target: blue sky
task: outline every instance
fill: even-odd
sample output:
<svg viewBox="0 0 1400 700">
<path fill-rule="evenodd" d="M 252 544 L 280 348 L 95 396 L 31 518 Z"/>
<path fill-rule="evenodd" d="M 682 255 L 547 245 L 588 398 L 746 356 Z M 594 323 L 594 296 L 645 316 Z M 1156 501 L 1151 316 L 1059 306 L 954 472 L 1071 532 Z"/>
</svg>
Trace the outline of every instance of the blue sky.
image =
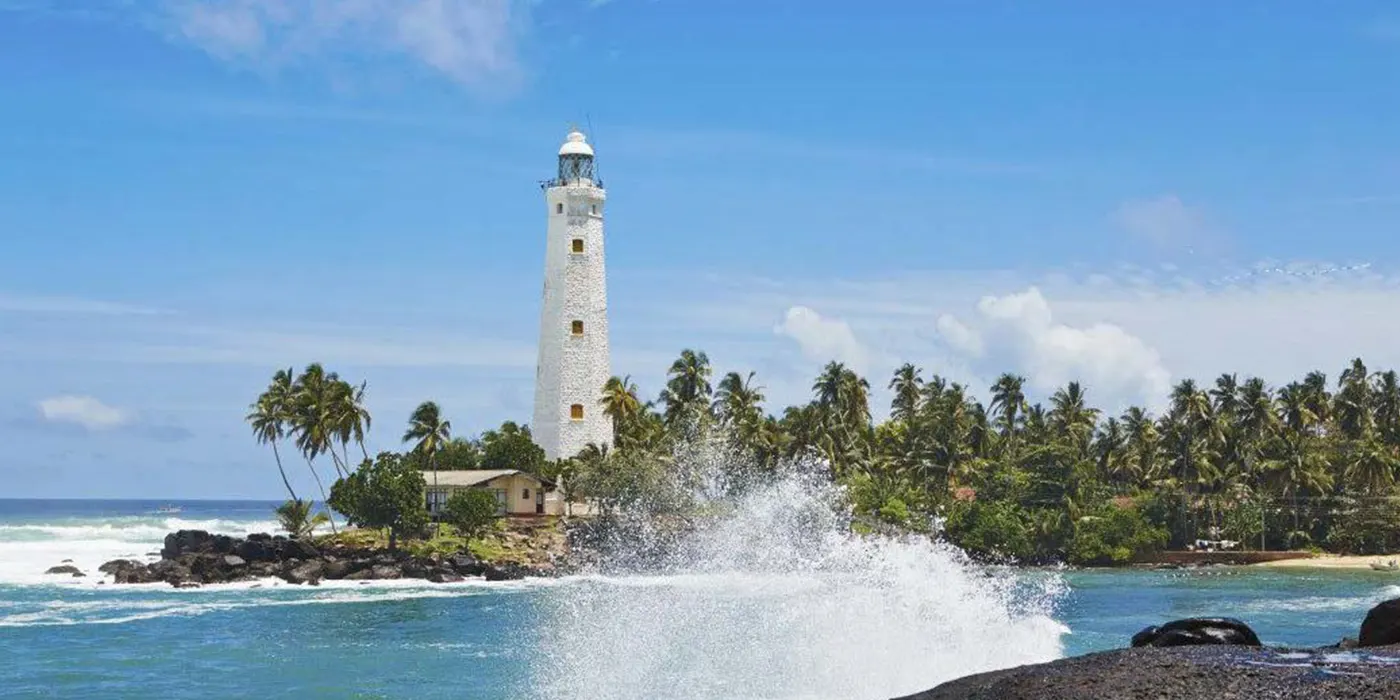
<svg viewBox="0 0 1400 700">
<path fill-rule="evenodd" d="M 1038 396 L 1077 377 L 1100 404 L 1158 403 L 1170 382 L 1238 370 L 1281 382 L 1316 367 L 1334 374 L 1355 354 L 1379 366 L 1400 365 L 1397 215 L 1400 211 L 1400 11 L 1385 2 L 976 2 L 878 3 L 598 0 L 279 0 L 0 0 L 0 440 L 0 496 L 278 497 L 280 485 L 267 454 L 251 441 L 241 415 L 274 369 L 319 360 L 348 378 L 369 381 L 374 447 L 391 449 L 413 404 L 435 398 L 462 435 L 529 416 L 545 216 L 537 182 L 551 174 L 554 151 L 572 121 L 589 128 L 609 190 L 608 255 L 614 369 L 655 392 L 666 364 L 683 346 L 707 349 L 720 371 L 756 369 L 775 405 L 802 400 L 820 363 L 837 358 L 862 369 L 878 389 L 903 360 L 981 387 L 1005 369 L 1026 374 Z"/>
</svg>

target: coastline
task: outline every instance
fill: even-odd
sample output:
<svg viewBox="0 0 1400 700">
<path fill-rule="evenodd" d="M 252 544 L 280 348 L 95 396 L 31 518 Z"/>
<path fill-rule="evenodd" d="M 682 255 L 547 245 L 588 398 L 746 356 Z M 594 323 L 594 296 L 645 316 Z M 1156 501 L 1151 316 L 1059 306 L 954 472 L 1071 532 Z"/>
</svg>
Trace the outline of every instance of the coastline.
<svg viewBox="0 0 1400 700">
<path fill-rule="evenodd" d="M 1271 568 L 1292 568 L 1338 570 L 1371 570 L 1371 563 L 1386 564 L 1393 561 L 1400 564 L 1400 554 L 1370 555 L 1347 555 L 1319 554 L 1312 557 L 1262 562 L 1249 565 L 1254 567 Z M 1380 572 L 1384 573 L 1400 573 L 1400 572 Z"/>
</svg>

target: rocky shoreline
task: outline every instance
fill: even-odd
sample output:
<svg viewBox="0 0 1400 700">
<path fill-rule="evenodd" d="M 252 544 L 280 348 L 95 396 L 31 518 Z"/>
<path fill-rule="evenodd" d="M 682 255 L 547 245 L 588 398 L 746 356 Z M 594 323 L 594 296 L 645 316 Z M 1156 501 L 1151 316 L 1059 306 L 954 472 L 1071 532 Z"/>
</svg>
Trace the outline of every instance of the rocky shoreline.
<svg viewBox="0 0 1400 700">
<path fill-rule="evenodd" d="M 1362 622 L 1358 637 L 1317 649 L 1270 648 L 1262 646 L 1255 632 L 1242 622 L 1228 618 L 1194 618 L 1146 628 L 1132 637 L 1131 647 L 968 676 L 941 684 L 934 689 L 895 700 L 1057 700 L 1110 698 L 1268 698 L 1310 700 L 1321 698 L 1400 698 L 1400 598 L 1377 604 Z"/>
<path fill-rule="evenodd" d="M 310 541 L 258 533 L 240 538 L 194 530 L 181 530 L 167 535 L 158 561 L 147 563 L 130 559 L 109 560 L 97 569 L 117 584 L 164 583 L 178 588 L 275 578 L 294 584 L 316 585 L 325 580 L 371 581 L 376 580 L 417 579 L 437 583 L 453 583 L 475 576 L 490 581 L 516 580 L 530 577 L 554 575 L 551 568 L 526 566 L 513 563 L 486 563 L 464 552 L 446 556 L 416 557 L 404 551 L 353 548 L 343 545 L 318 546 Z M 80 577 L 87 575 L 72 565 L 65 564 L 48 569 L 47 574 Z"/>
</svg>

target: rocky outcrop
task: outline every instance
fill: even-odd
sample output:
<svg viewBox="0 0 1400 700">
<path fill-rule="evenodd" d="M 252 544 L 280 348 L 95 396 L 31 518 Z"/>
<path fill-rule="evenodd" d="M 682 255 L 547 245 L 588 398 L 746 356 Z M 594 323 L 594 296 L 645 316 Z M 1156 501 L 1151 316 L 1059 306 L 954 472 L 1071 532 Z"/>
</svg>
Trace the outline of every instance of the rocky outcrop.
<svg viewBox="0 0 1400 700">
<path fill-rule="evenodd" d="M 310 541 L 260 534 L 239 538 L 188 530 L 167 534 L 159 561 L 148 564 L 133 560 L 112 560 L 98 568 L 101 573 L 112 576 L 114 583 L 133 584 L 161 582 L 180 588 L 274 577 L 299 585 L 316 585 L 325 580 L 386 580 L 410 578 L 439 583 L 459 582 L 466 577 L 484 577 L 488 580 L 511 580 L 547 574 L 548 570 L 513 564 L 489 565 L 464 552 L 445 557 L 414 557 L 402 551 L 362 550 L 339 545 L 319 548 Z M 50 573 L 60 573 L 81 572 L 71 566 L 51 568 Z"/>
<path fill-rule="evenodd" d="M 1370 610 L 1362 622 L 1358 639 L 1358 646 L 1365 647 L 1400 644 L 1400 598 L 1385 601 L 1377 605 Z"/>
<path fill-rule="evenodd" d="M 1164 647 L 1210 645 L 1222 645 L 1261 646 L 1260 640 L 1252 629 L 1242 621 L 1231 618 L 1190 618 L 1170 622 L 1161 626 L 1150 626 L 1140 631 L 1131 638 L 1131 647 Z"/>
<path fill-rule="evenodd" d="M 1379 604 L 1369 612 L 1362 624 L 1359 644 L 1345 639 L 1341 645 L 1316 649 L 1266 648 L 1247 624 L 1232 618 L 1192 618 L 1149 627 L 1133 636 L 1132 647 L 964 677 L 897 700 L 1055 700 L 1111 698 L 1266 698 L 1309 700 L 1320 698 L 1394 698 L 1400 685 L 1400 598 Z"/>
<path fill-rule="evenodd" d="M 87 576 L 75 566 L 67 564 L 52 567 L 44 572 L 48 575 L 68 575 L 74 577 L 82 577 Z"/>
</svg>

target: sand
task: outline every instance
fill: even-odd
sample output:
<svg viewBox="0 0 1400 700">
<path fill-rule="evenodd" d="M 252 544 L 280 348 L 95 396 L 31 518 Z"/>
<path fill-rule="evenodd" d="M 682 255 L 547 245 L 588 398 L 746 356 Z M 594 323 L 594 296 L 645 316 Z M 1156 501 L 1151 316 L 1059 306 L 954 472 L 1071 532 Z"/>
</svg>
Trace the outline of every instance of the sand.
<svg viewBox="0 0 1400 700">
<path fill-rule="evenodd" d="M 1339 569 L 1349 569 L 1370 570 L 1372 563 L 1386 564 L 1392 561 L 1400 562 L 1400 554 L 1356 556 L 1348 556 L 1323 554 L 1314 557 L 1263 562 L 1250 565 L 1258 567 L 1280 568 Z"/>
</svg>

